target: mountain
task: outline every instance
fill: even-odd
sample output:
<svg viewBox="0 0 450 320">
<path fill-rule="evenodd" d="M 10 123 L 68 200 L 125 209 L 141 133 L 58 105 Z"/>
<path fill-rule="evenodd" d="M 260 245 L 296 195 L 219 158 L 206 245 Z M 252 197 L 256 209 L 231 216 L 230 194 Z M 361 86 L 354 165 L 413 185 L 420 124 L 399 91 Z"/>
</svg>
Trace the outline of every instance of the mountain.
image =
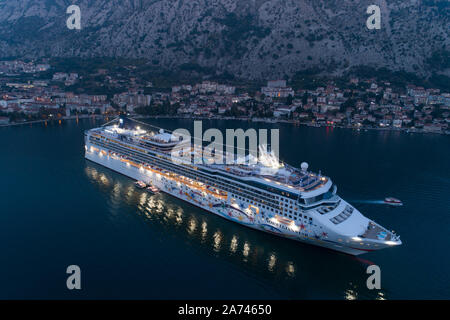
<svg viewBox="0 0 450 320">
<path fill-rule="evenodd" d="M 196 66 L 212 68 L 218 72 L 228 72 L 243 78 L 257 79 L 289 76 L 300 70 L 317 67 L 325 72 L 337 74 L 354 66 L 363 65 L 408 71 L 427 76 L 432 70 L 449 74 L 448 63 L 442 57 L 448 57 L 450 22 L 449 0 L 198 0 L 0 0 L 0 57 L 24 57 L 31 58 L 51 56 L 56 57 L 118 57 L 145 58 L 153 65 L 168 68 L 183 66 Z M 66 9 L 72 3 L 81 7 L 81 30 L 69 30 L 66 26 Z M 367 30 L 367 6 L 377 4 L 381 9 L 381 30 Z"/>
</svg>

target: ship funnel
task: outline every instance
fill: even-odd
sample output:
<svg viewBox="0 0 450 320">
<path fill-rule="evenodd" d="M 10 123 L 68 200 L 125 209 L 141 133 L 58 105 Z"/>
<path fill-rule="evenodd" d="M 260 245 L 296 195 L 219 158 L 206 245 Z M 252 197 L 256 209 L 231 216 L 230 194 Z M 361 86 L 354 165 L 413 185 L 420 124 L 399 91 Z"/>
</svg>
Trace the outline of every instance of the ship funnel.
<svg viewBox="0 0 450 320">
<path fill-rule="evenodd" d="M 307 170 L 309 166 L 307 162 L 303 162 L 302 164 L 301 162 L 301 168 L 302 172 L 307 172 Z"/>
</svg>

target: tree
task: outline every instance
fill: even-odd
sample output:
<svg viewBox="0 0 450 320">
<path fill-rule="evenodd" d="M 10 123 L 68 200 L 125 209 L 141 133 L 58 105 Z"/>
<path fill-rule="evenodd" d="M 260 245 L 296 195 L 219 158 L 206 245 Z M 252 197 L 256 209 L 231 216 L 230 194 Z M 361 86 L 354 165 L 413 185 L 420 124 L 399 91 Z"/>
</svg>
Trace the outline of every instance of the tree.
<svg viewBox="0 0 450 320">
<path fill-rule="evenodd" d="M 308 94 L 309 93 L 305 92 L 302 98 L 302 104 L 305 105 L 307 104 L 308 98 Z"/>
<path fill-rule="evenodd" d="M 286 104 L 288 105 L 292 105 L 293 101 L 293 97 L 294 96 L 290 95 L 286 98 Z"/>
<path fill-rule="evenodd" d="M 355 99 L 351 98 L 350 98 L 344 102 L 340 107 L 340 112 L 346 112 L 344 111 L 348 108 L 354 108 L 356 106 L 356 102 Z"/>
</svg>

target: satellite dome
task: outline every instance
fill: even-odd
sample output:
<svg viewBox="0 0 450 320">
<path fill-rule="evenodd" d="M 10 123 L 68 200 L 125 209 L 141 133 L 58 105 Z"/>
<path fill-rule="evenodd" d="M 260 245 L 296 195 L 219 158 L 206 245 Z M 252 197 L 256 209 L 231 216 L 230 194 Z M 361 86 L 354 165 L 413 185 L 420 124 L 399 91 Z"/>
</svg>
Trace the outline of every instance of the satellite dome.
<svg viewBox="0 0 450 320">
<path fill-rule="evenodd" d="M 161 134 L 165 133 L 164 132 L 164 129 L 160 129 L 159 132 Z"/>
<path fill-rule="evenodd" d="M 302 171 L 307 171 L 307 170 L 309 166 L 307 162 L 303 162 L 302 164 L 301 162 L 301 167 Z"/>
</svg>

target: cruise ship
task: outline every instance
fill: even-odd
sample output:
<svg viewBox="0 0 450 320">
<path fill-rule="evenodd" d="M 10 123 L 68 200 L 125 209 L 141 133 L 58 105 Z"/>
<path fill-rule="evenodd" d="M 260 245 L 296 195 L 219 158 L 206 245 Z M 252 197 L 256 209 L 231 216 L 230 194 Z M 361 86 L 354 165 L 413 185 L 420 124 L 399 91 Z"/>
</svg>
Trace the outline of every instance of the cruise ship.
<svg viewBox="0 0 450 320">
<path fill-rule="evenodd" d="M 273 155 L 267 152 L 252 163 L 215 164 L 204 161 L 200 163 L 173 161 L 172 150 L 180 143 L 181 137 L 161 129 L 145 129 L 133 119 L 121 117 L 113 124 L 109 123 L 101 127 L 85 131 L 85 158 L 134 179 L 156 187 L 161 191 L 183 200 L 204 210 L 245 226 L 285 238 L 323 247 L 352 255 L 357 255 L 402 244 L 399 236 L 361 214 L 357 209 L 337 195 L 337 187 L 330 178 L 309 171 L 307 162 L 297 168 L 273 159 Z M 192 147 L 192 154 L 199 151 Z"/>
</svg>

